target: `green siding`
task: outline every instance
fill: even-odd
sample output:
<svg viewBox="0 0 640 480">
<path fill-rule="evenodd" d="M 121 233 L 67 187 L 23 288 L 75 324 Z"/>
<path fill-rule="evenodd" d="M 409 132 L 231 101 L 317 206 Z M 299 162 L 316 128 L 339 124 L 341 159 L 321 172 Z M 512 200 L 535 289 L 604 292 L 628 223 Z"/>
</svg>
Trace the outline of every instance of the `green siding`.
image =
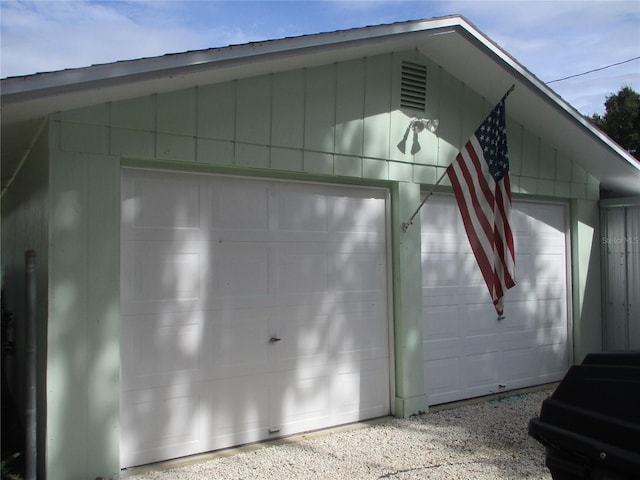
<svg viewBox="0 0 640 480">
<path fill-rule="evenodd" d="M 296 149 L 302 149 L 304 136 L 305 88 L 305 70 L 298 70 L 275 75 L 273 76 L 271 142 L 272 146 Z"/>
<path fill-rule="evenodd" d="M 393 272 L 395 367 L 396 384 L 395 415 L 406 417 L 415 413 L 428 410 L 427 398 L 425 394 L 423 373 L 422 298 L 422 271 L 420 247 L 421 232 L 419 215 L 417 216 L 412 227 L 405 232 L 402 231 L 402 225 L 411 215 L 420 201 L 420 185 L 409 183 L 396 183 L 391 191 L 392 200 Z"/>
<path fill-rule="evenodd" d="M 272 87 L 271 76 L 262 76 L 239 81 L 237 83 L 236 108 L 236 139 L 240 142 L 263 145 L 268 145 L 271 135 L 270 121 L 271 117 L 271 93 Z"/>
<path fill-rule="evenodd" d="M 49 387 L 47 464 L 50 478 L 91 478 L 114 475 L 119 467 L 119 224 L 121 163 L 205 172 L 246 174 L 388 186 L 392 194 L 392 240 L 395 346 L 395 413 L 403 417 L 426 409 L 422 367 L 422 325 L 419 221 L 405 234 L 399 228 L 419 203 L 420 189 L 433 185 L 498 99 L 484 99 L 437 65 L 413 51 L 267 75 L 121 101 L 51 116 L 50 159 L 51 178 L 49 234 L 51 239 L 48 383 Z M 599 331 L 599 291 L 592 286 L 600 280 L 592 266 L 590 235 L 579 219 L 590 216 L 598 194 L 598 183 L 552 145 L 508 118 L 513 194 L 575 200 L 572 208 L 574 288 L 583 308 L 574 314 L 576 356 L 597 344 Z M 399 70 L 403 58 L 427 64 L 427 106 L 424 112 L 399 111 Z M 421 150 L 416 156 L 410 155 L 411 135 L 404 155 L 397 148 L 412 115 L 441 120 L 437 135 L 426 131 L 419 135 Z"/>
<path fill-rule="evenodd" d="M 600 351 L 602 347 L 602 327 L 600 314 L 602 306 L 601 294 L 600 257 L 601 253 L 599 219 L 599 207 L 597 201 L 583 200 L 572 200 L 571 205 L 571 225 L 573 308 L 573 322 L 574 362 L 581 363 L 587 353 Z"/>
<path fill-rule="evenodd" d="M 198 89 L 197 132 L 199 137 L 223 140 L 231 140 L 235 139 L 236 113 L 235 105 L 236 91 L 236 82 L 230 82 L 219 85 L 214 85 L 206 87 L 202 87 Z"/>
<path fill-rule="evenodd" d="M 119 469 L 119 306 L 119 158 L 79 153 L 53 152 L 50 161 L 52 172 L 50 198 L 51 237 L 47 380 L 48 409 L 47 428 L 47 478 L 90 478 L 114 475 Z"/>
<path fill-rule="evenodd" d="M 306 76 L 304 132 L 304 149 L 309 150 L 328 152 L 334 152 L 335 138 L 336 82 L 336 65 L 331 65 L 309 69 Z"/>
<path fill-rule="evenodd" d="M 364 60 L 337 64 L 336 95 L 335 103 L 336 107 L 335 130 L 335 151 L 340 154 L 362 156 L 363 150 L 365 89 L 365 79 L 364 75 L 366 70 Z"/>
<path fill-rule="evenodd" d="M 44 387 L 46 379 L 47 323 L 49 276 L 49 235 L 47 227 L 49 223 L 49 167 L 47 162 L 50 145 L 48 139 L 48 126 L 44 125 L 42 130 L 34 140 L 32 147 L 25 155 L 24 161 L 7 189 L 3 192 L 1 200 L 1 241 L 2 245 L 1 266 L 2 287 L 7 307 L 14 316 L 14 322 L 12 332 L 15 343 L 15 354 L 2 358 L 2 367 L 7 378 L 10 391 L 19 405 L 24 405 L 26 367 L 25 362 L 25 252 L 30 249 L 36 250 L 36 268 L 37 364 L 38 448 L 41 453 L 45 450 L 46 409 L 46 391 Z M 38 459 L 38 470 L 44 473 L 45 466 L 43 454 Z M 19 415 L 24 426 L 24 412 L 20 411 Z M 1 395 L 9 395 L 4 390 Z"/>
</svg>

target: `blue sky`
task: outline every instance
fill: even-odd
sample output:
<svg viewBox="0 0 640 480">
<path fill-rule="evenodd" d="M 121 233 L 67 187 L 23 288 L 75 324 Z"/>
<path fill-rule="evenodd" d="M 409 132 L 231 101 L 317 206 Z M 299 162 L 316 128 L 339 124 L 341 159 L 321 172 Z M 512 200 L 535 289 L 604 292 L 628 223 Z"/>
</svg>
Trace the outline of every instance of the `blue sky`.
<svg viewBox="0 0 640 480">
<path fill-rule="evenodd" d="M 32 1 L 1 0 L 1 52 L 0 74 L 2 78 L 90 65 L 249 42 L 454 14 L 461 14 L 543 81 L 547 82 L 636 58 L 621 65 L 548 85 L 583 114 L 603 113 L 605 97 L 626 85 L 640 91 L 640 19 L 640 1 L 557 0 L 553 1 L 398 1 L 211 1 L 201 0 L 179 1 L 68 1 L 64 0 Z"/>
</svg>

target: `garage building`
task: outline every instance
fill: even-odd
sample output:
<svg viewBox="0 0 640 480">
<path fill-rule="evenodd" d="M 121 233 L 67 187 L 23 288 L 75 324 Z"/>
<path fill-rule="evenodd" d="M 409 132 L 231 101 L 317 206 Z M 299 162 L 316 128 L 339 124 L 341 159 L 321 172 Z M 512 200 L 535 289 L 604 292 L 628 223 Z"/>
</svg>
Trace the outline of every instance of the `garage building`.
<svg viewBox="0 0 640 480">
<path fill-rule="evenodd" d="M 602 350 L 600 210 L 600 189 L 626 196 L 640 195 L 639 163 L 463 17 L 453 16 L 176 54 L 2 80 L 2 273 L 7 302 L 17 318 L 24 317 L 24 250 L 37 250 L 39 468 L 44 479 L 110 478 L 128 467 L 386 415 L 409 416 L 437 404 L 557 381 L 588 352 Z M 497 317 L 464 235 L 450 185 L 444 180 L 406 231 L 402 226 L 509 86 L 516 85 L 506 105 L 518 285 L 507 293 L 504 318 Z M 17 354 L 6 367 L 12 392 L 23 401 L 25 335 L 19 321 L 15 331 Z M 414 118 L 439 119 L 439 129 L 417 133 L 420 150 L 398 147 Z"/>
</svg>

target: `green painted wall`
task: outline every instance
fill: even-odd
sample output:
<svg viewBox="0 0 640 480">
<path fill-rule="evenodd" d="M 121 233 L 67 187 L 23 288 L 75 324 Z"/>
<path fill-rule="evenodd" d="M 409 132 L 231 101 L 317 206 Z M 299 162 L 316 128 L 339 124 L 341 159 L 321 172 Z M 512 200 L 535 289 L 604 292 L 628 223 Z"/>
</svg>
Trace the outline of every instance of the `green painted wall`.
<svg viewBox="0 0 640 480">
<path fill-rule="evenodd" d="M 581 363 L 587 353 L 601 351 L 602 347 L 602 330 L 601 311 L 602 307 L 601 278 L 601 251 L 599 222 L 600 216 L 598 201 L 576 199 L 571 202 L 571 227 L 573 298 L 573 321 L 574 363 Z"/>
<path fill-rule="evenodd" d="M 44 452 L 45 440 L 45 427 L 46 393 L 43 387 L 46 380 L 45 370 L 47 342 L 47 330 L 49 254 L 48 224 L 49 212 L 48 204 L 49 182 L 47 127 L 44 123 L 43 128 L 33 140 L 32 148 L 26 153 L 21 167 L 1 198 L 2 231 L 2 285 L 7 307 L 15 315 L 11 334 L 16 344 L 15 354 L 4 359 L 2 367 L 7 375 L 12 394 L 19 405 L 24 405 L 25 389 L 25 322 L 26 318 L 25 291 L 25 252 L 30 249 L 36 250 L 37 345 L 37 373 L 39 388 L 37 392 L 38 418 L 38 448 Z M 38 458 L 40 472 L 44 467 L 44 455 Z M 20 411 L 20 419 L 24 426 L 24 412 Z"/>
<path fill-rule="evenodd" d="M 50 200 L 49 231 L 51 246 L 49 277 L 48 394 L 47 466 L 49 478 L 90 478 L 115 475 L 119 467 L 119 189 L 121 164 L 207 172 L 243 174 L 388 186 L 392 195 L 392 228 L 395 349 L 396 414 L 406 416 L 426 408 L 422 371 L 420 241 L 418 223 L 405 234 L 397 231 L 419 202 L 420 185 L 432 185 L 490 110 L 497 99 L 483 99 L 439 67 L 413 52 L 404 52 L 148 96 L 51 115 L 50 136 Z M 598 183 L 558 150 L 508 118 L 513 191 L 517 194 L 575 200 L 575 205 L 591 205 L 598 199 Z M 396 148 L 413 114 L 399 110 L 399 74 L 402 59 L 426 63 L 428 70 L 427 108 L 418 116 L 441 119 L 437 136 L 424 131 L 420 136 L 421 151 L 416 155 L 403 154 Z M 581 349 L 599 321 L 599 310 L 584 309 L 574 323 Z M 594 276 L 581 259 L 577 264 L 579 278 Z M 580 297 L 593 290 L 573 280 Z M 580 253 L 585 243 L 580 229 L 575 240 Z M 576 219 L 584 213 L 582 206 L 571 211 Z"/>
</svg>

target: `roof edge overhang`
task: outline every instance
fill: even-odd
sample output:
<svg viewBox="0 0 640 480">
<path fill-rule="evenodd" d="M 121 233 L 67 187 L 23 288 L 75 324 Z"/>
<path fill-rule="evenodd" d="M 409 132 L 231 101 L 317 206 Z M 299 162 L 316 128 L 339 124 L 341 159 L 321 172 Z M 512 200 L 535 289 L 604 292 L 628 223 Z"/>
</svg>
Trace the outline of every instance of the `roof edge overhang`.
<svg viewBox="0 0 640 480">
<path fill-rule="evenodd" d="M 429 36 L 449 32 L 460 26 L 462 18 L 457 16 L 448 16 L 435 19 L 397 23 L 273 40 L 165 55 L 96 65 L 85 67 L 2 79 L 2 107 L 8 107 L 16 103 L 71 93 L 77 94 L 86 90 L 102 89 L 125 84 L 163 79 L 173 81 L 177 76 L 185 77 L 213 69 L 227 69 L 245 64 L 270 63 L 283 59 L 299 59 L 304 67 L 304 58 L 328 52 L 334 56 L 337 49 L 351 51 L 362 49 L 368 51 L 383 42 L 393 39 L 394 46 L 403 38 L 408 45 L 417 42 L 419 37 Z M 413 34 L 412 40 L 406 37 Z"/>
</svg>

